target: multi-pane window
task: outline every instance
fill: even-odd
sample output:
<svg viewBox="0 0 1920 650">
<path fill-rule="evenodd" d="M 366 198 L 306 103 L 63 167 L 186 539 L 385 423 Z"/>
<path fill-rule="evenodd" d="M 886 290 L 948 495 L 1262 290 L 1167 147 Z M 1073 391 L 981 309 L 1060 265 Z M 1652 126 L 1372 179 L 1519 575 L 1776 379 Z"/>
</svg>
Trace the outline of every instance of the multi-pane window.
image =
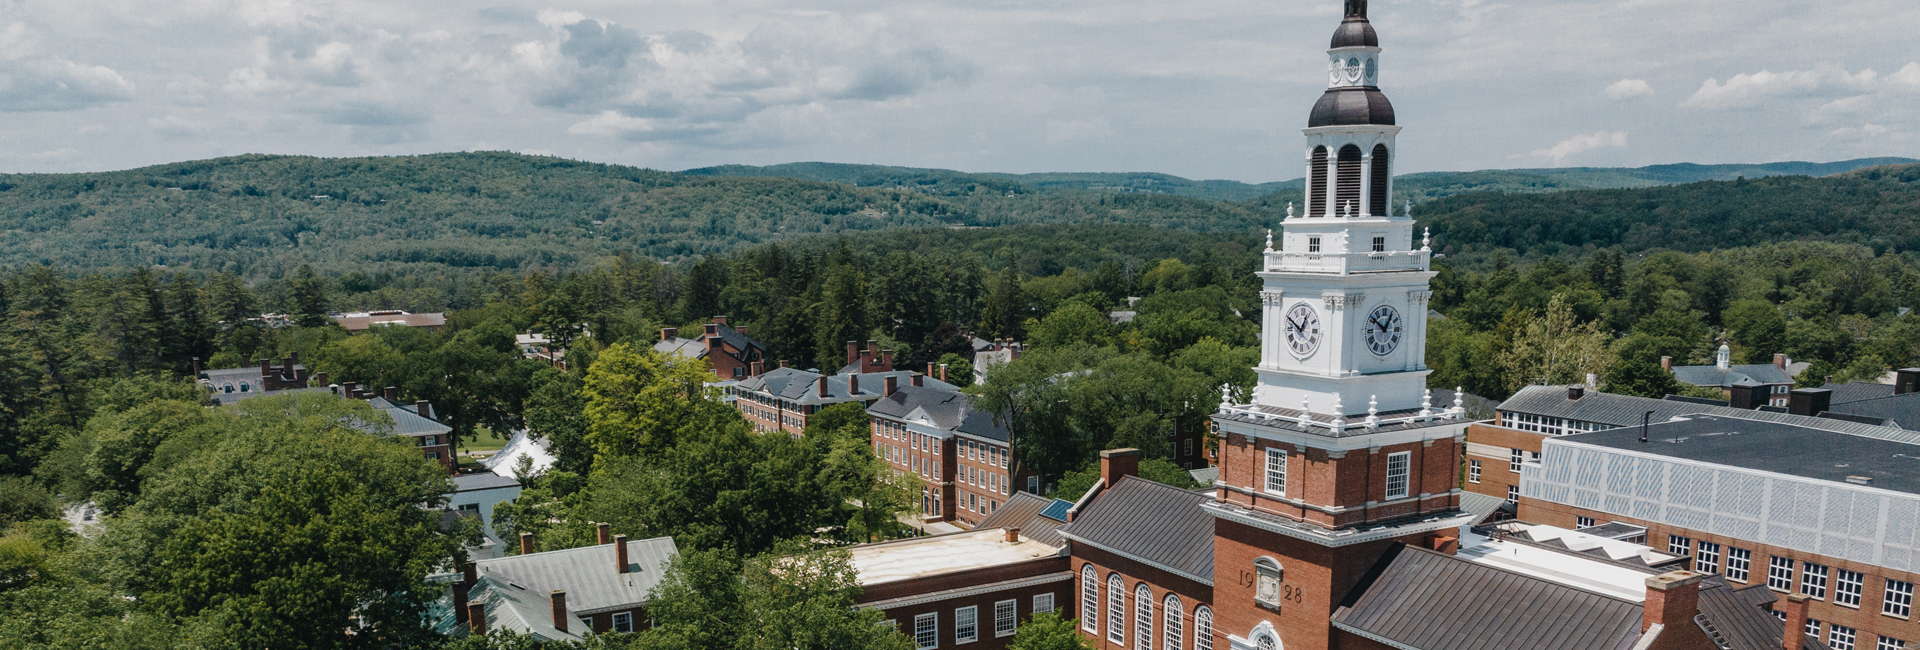
<svg viewBox="0 0 1920 650">
<path fill-rule="evenodd" d="M 1816 638 L 1820 638 L 1821 626 L 1821 621 L 1813 619 L 1807 619 L 1804 632 L 1806 636 L 1810 636 Z"/>
<path fill-rule="evenodd" d="M 1082 604 L 1080 605 L 1082 629 L 1090 633 L 1098 634 L 1099 629 L 1098 625 L 1099 607 L 1097 573 L 1092 565 L 1086 565 L 1083 569 L 1081 577 Z"/>
<path fill-rule="evenodd" d="M 914 638 L 917 650 L 929 650 L 938 647 L 938 620 L 937 613 L 918 614 L 914 620 Z"/>
<path fill-rule="evenodd" d="M 1196 609 L 1194 616 L 1195 624 L 1195 635 L 1194 650 L 1213 650 L 1212 635 L 1212 628 L 1213 616 L 1209 607 L 1201 606 Z"/>
<path fill-rule="evenodd" d="M 1154 615 L 1153 610 L 1154 604 L 1150 588 L 1143 582 L 1137 586 L 1135 596 L 1136 603 L 1135 622 L 1135 650 L 1153 650 L 1153 633 Z"/>
<path fill-rule="evenodd" d="M 612 629 L 617 632 L 634 632 L 631 613 L 622 612 L 612 615 Z"/>
<path fill-rule="evenodd" d="M 996 602 L 994 606 L 994 629 L 996 638 L 1009 636 L 1015 634 L 1017 627 L 1017 600 L 1006 600 Z"/>
<path fill-rule="evenodd" d="M 1386 473 L 1386 498 L 1390 499 L 1405 498 L 1409 493 L 1410 452 L 1397 452 L 1388 454 Z"/>
<path fill-rule="evenodd" d="M 1835 624 L 1829 627 L 1828 645 L 1831 650 L 1855 650 L 1856 634 L 1854 628 Z"/>
<path fill-rule="evenodd" d="M 1864 577 L 1861 573 L 1838 568 L 1835 583 L 1835 591 L 1834 600 L 1835 604 L 1858 607 L 1860 603 L 1863 589 Z"/>
<path fill-rule="evenodd" d="M 1468 478 L 1468 482 L 1476 484 L 1480 483 L 1482 468 L 1481 460 L 1470 460 Z"/>
<path fill-rule="evenodd" d="M 1829 571 L 1827 566 L 1815 564 L 1810 562 L 1804 562 L 1803 567 L 1801 585 L 1801 593 L 1815 599 L 1824 599 L 1826 594 Z"/>
<path fill-rule="evenodd" d="M 1777 556 L 1770 556 L 1767 581 L 1767 586 L 1772 589 L 1786 592 L 1792 590 L 1794 559 Z"/>
<path fill-rule="evenodd" d="M 955 628 L 954 633 L 956 645 L 974 642 L 978 639 L 978 618 L 976 605 L 955 609 Z"/>
<path fill-rule="evenodd" d="M 1524 450 L 1514 448 L 1510 450 L 1510 471 L 1515 473 L 1520 472 L 1525 456 Z"/>
<path fill-rule="evenodd" d="M 1308 246 L 1308 253 L 1317 253 L 1321 252 L 1321 237 L 1309 237 Z"/>
<path fill-rule="evenodd" d="M 1050 593 L 1044 593 L 1033 596 L 1032 613 L 1049 613 L 1054 611 L 1054 594 Z"/>
<path fill-rule="evenodd" d="M 1592 518 L 1584 516 L 1576 516 L 1576 528 L 1586 528 L 1593 527 L 1596 521 Z"/>
<path fill-rule="evenodd" d="M 1702 573 L 1719 573 L 1720 544 L 1703 540 L 1698 543 L 1695 561 L 1695 570 Z"/>
<path fill-rule="evenodd" d="M 1115 643 L 1124 643 L 1125 627 L 1125 590 L 1122 578 L 1117 574 L 1111 574 L 1108 580 L 1108 622 L 1107 629 L 1108 639 Z"/>
<path fill-rule="evenodd" d="M 1163 604 L 1163 634 L 1164 638 L 1163 645 L 1164 650 L 1180 650 L 1183 646 L 1184 627 L 1183 616 L 1184 609 L 1181 601 L 1176 595 L 1168 594 Z"/>
<path fill-rule="evenodd" d="M 1740 582 L 1746 582 L 1749 576 L 1751 565 L 1751 550 L 1728 546 L 1727 551 L 1727 565 L 1726 576 L 1730 579 Z"/>
<path fill-rule="evenodd" d="M 1272 494 L 1285 496 L 1285 489 L 1287 465 L 1287 451 L 1279 448 L 1265 448 L 1265 491 Z"/>
<path fill-rule="evenodd" d="M 1884 636 L 1880 636 L 1875 650 L 1905 650 L 1908 644 L 1903 640 L 1897 639 Z"/>
<path fill-rule="evenodd" d="M 1689 538 L 1673 535 L 1669 535 L 1669 553 L 1675 555 L 1691 555 L 1691 541 Z"/>
<path fill-rule="evenodd" d="M 1910 616 L 1912 607 L 1913 589 L 1913 584 L 1909 582 L 1891 579 L 1887 579 L 1883 601 L 1882 613 L 1903 618 Z"/>
<path fill-rule="evenodd" d="M 1508 485 L 1507 490 L 1507 502 L 1512 503 L 1517 503 L 1520 495 L 1518 485 Z"/>
<path fill-rule="evenodd" d="M 1372 248 L 1373 252 L 1385 252 L 1385 237 L 1379 236 L 1372 237 Z"/>
</svg>

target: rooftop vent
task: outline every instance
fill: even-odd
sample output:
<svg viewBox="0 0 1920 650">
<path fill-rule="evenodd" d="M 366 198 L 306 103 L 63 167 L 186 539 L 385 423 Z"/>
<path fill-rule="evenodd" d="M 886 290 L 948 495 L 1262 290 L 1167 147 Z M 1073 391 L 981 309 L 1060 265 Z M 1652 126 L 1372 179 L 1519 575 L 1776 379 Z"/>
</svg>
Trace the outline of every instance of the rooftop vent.
<svg viewBox="0 0 1920 650">
<path fill-rule="evenodd" d="M 1869 486 L 1873 484 L 1873 478 L 1866 476 L 1850 475 L 1845 478 L 1846 483 Z"/>
</svg>

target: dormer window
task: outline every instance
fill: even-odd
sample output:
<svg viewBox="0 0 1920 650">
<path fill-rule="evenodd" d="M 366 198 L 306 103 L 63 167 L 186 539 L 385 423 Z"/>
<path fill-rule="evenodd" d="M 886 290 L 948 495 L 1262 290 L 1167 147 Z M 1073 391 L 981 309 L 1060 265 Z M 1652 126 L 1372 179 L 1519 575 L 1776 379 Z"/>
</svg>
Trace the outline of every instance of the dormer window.
<svg viewBox="0 0 1920 650">
<path fill-rule="evenodd" d="M 233 383 L 223 383 L 223 392 L 228 393 L 233 393 L 235 390 Z"/>
<path fill-rule="evenodd" d="M 244 381 L 239 384 L 239 391 L 243 393 L 250 391 L 250 384 Z"/>
</svg>

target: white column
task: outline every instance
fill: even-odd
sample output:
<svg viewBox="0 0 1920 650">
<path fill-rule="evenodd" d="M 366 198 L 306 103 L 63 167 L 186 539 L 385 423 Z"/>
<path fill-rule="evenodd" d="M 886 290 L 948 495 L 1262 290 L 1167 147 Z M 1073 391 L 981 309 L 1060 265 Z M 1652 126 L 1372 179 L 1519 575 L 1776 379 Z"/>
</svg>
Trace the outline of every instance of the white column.
<svg viewBox="0 0 1920 650">
<path fill-rule="evenodd" d="M 1363 147 L 1360 170 L 1360 189 L 1359 204 L 1355 214 L 1362 216 L 1370 215 L 1369 206 L 1370 206 L 1371 168 L 1372 151 L 1371 147 Z"/>
<path fill-rule="evenodd" d="M 1328 156 L 1326 162 L 1327 169 L 1326 173 L 1325 204 L 1326 212 L 1321 216 L 1330 217 L 1340 214 L 1337 205 L 1337 188 L 1339 184 L 1338 171 L 1339 149 L 1329 142 L 1328 146 Z"/>
</svg>

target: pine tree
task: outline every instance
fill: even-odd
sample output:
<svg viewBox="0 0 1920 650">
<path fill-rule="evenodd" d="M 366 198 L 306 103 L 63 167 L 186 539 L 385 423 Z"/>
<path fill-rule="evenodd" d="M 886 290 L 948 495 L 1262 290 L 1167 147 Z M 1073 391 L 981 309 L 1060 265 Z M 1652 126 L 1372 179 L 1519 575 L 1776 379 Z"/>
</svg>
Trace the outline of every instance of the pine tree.
<svg viewBox="0 0 1920 650">
<path fill-rule="evenodd" d="M 329 324 L 331 320 L 328 315 L 329 308 L 325 294 L 326 290 L 324 279 L 317 276 L 310 265 L 303 264 L 290 282 L 291 313 L 295 325 L 301 327 L 319 327 Z"/>
</svg>

